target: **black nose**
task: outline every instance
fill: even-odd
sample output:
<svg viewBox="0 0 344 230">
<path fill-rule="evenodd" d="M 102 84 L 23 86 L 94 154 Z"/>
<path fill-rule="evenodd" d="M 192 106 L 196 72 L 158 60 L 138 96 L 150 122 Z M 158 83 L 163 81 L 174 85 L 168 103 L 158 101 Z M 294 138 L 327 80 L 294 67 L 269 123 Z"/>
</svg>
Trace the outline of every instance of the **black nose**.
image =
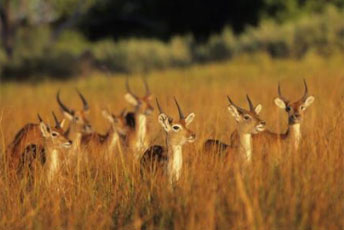
<svg viewBox="0 0 344 230">
<path fill-rule="evenodd" d="M 67 143 L 72 144 L 72 141 L 71 140 Z"/>
</svg>

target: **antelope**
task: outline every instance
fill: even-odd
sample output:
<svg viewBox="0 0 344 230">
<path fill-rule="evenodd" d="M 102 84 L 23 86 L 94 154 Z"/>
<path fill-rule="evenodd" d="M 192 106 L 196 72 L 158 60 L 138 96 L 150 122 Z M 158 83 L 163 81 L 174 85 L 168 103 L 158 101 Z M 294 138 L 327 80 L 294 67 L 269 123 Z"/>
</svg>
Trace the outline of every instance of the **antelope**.
<svg viewBox="0 0 344 230">
<path fill-rule="evenodd" d="M 301 138 L 301 131 L 300 127 L 304 117 L 304 113 L 309 106 L 313 103 L 315 99 L 314 96 L 308 96 L 308 87 L 306 82 L 304 79 L 304 93 L 302 97 L 298 100 L 296 102 L 292 102 L 283 96 L 282 96 L 280 84 L 278 84 L 278 96 L 274 100 L 275 104 L 281 109 L 285 110 L 288 115 L 288 127 L 286 132 L 281 134 L 276 133 L 266 130 L 255 137 L 256 141 L 260 141 L 263 139 L 269 142 L 281 141 L 291 143 L 294 150 L 298 150 L 300 144 Z"/>
<path fill-rule="evenodd" d="M 106 110 L 102 110 L 102 114 L 105 119 L 110 123 L 110 127 L 105 135 L 102 135 L 94 132 L 90 134 L 83 135 L 81 141 L 84 145 L 92 145 L 92 144 L 97 146 L 98 151 L 100 147 L 100 150 L 107 153 L 107 160 L 114 152 L 119 143 L 121 146 L 124 142 L 129 129 L 127 125 L 125 115 L 126 117 L 126 110 L 124 110 L 117 116 L 111 113 Z"/>
<path fill-rule="evenodd" d="M 141 165 L 145 167 L 150 166 L 156 162 L 164 166 L 167 171 L 168 178 L 170 183 L 178 181 L 181 175 L 183 160 L 182 148 L 185 143 L 190 142 L 190 143 L 195 141 L 196 135 L 188 127 L 195 117 L 195 113 L 191 113 L 185 117 L 175 97 L 174 99 L 178 110 L 179 116 L 179 121 L 174 122 L 172 118 L 163 112 L 159 104 L 158 99 L 156 99 L 156 103 L 159 110 L 158 122 L 162 127 L 166 133 L 166 148 L 158 145 L 151 146 L 150 148 L 145 151 L 141 159 Z"/>
<path fill-rule="evenodd" d="M 84 96 L 76 89 L 77 92 L 81 100 L 83 105 L 83 109 L 78 111 L 70 109 L 65 105 L 62 102 L 60 98 L 60 91 L 58 91 L 56 97 L 58 104 L 60 107 L 64 115 L 70 122 L 69 128 L 67 130 L 67 134 L 73 141 L 72 151 L 74 155 L 80 150 L 82 135 L 88 134 L 92 133 L 92 128 L 87 118 L 87 116 L 89 112 L 89 106 Z"/>
<path fill-rule="evenodd" d="M 214 150 L 218 152 L 223 152 L 230 153 L 234 151 L 239 151 L 240 157 L 244 157 L 248 162 L 251 161 L 253 145 L 252 144 L 252 136 L 264 131 L 265 127 L 265 122 L 260 119 L 259 114 L 262 108 L 261 104 L 254 106 L 251 101 L 248 95 L 246 95 L 247 100 L 249 105 L 249 110 L 246 110 L 234 104 L 228 95 L 227 98 L 229 103 L 228 108 L 230 113 L 235 119 L 237 123 L 237 127 L 235 131 L 231 135 L 231 144 L 225 144 L 218 140 L 210 139 L 206 141 L 204 146 L 206 151 Z"/>
<path fill-rule="evenodd" d="M 141 97 L 136 96 L 130 89 L 128 79 L 126 81 L 126 87 L 127 93 L 125 94 L 125 98 L 131 105 L 135 107 L 135 111 L 133 112 L 127 113 L 126 118 L 128 127 L 130 127 L 130 130 L 127 135 L 127 145 L 134 153 L 135 158 L 139 159 L 143 152 L 148 149 L 149 142 L 147 134 L 148 130 L 147 120 L 147 116 L 151 114 L 154 109 L 150 103 L 152 97 L 147 83 L 144 79 L 144 84 L 146 91 L 145 96 Z"/>
<path fill-rule="evenodd" d="M 51 180 L 60 166 L 60 152 L 71 147 L 72 143 L 65 135 L 63 128 L 64 120 L 60 123 L 53 112 L 55 123 L 55 127 L 51 127 L 46 124 L 38 113 L 39 124 L 35 124 L 31 123 L 27 124 L 16 134 L 14 139 L 7 149 L 10 161 L 10 169 L 17 169 L 17 172 L 21 172 L 25 164 L 28 164 L 30 169 L 34 159 L 38 158 L 41 164 L 46 165 L 48 180 Z"/>
</svg>

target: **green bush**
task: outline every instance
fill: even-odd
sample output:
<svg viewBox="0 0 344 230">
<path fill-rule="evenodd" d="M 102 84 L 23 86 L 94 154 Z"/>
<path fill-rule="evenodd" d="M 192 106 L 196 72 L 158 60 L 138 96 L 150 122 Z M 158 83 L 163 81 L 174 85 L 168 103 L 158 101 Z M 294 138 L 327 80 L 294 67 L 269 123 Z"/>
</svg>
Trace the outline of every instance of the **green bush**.
<svg viewBox="0 0 344 230">
<path fill-rule="evenodd" d="M 103 65 L 112 71 L 129 72 L 133 72 L 146 71 L 154 69 L 161 69 L 174 66 L 185 66 L 191 64 L 192 59 L 189 48 L 190 41 L 181 37 L 175 37 L 168 43 L 164 43 L 160 41 L 151 39 L 132 39 L 115 42 L 111 40 L 104 40 L 96 43 L 93 47 L 92 52 L 98 65 Z"/>
<path fill-rule="evenodd" d="M 36 27 L 32 28 L 22 28 L 16 35 L 14 49 L 12 58 L 8 61 L 5 57 L 0 63 L 3 67 L 2 75 L 8 79 L 14 78 L 17 79 L 25 79 L 31 76 L 41 77 L 44 76 L 49 76 L 63 78 L 68 77 L 79 72 L 78 66 L 79 62 L 79 57 L 86 51 L 89 44 L 80 34 L 70 31 L 65 31 L 55 42 L 51 38 L 51 32 L 49 27 Z"/>
<path fill-rule="evenodd" d="M 272 21 L 263 21 L 257 29 L 253 28 L 248 28 L 242 36 L 240 36 L 238 44 L 240 52 L 242 53 L 259 51 L 260 52 L 265 52 L 269 54 L 273 57 L 286 57 L 290 56 L 293 33 L 292 26 L 288 25 L 281 26 Z"/>
<path fill-rule="evenodd" d="M 330 6 L 322 13 L 305 15 L 297 20 L 279 24 L 273 21 L 262 21 L 259 26 L 255 28 L 249 28 L 239 37 L 238 48 L 240 53 L 259 52 L 263 51 L 269 54 L 273 57 L 294 57 L 299 58 L 304 56 L 307 52 L 314 51 L 320 55 L 330 55 L 331 53 L 343 50 L 344 40 L 344 13 L 336 8 Z"/>
<path fill-rule="evenodd" d="M 52 40 L 52 33 L 49 27 L 21 28 L 15 40 L 15 47 L 12 59 L 8 60 L 4 52 L 0 49 L 0 72 L 6 77 L 27 77 L 32 75 L 43 76 L 69 77 L 87 71 L 91 68 L 98 68 L 123 73 L 147 71 L 172 67 L 183 67 L 198 63 L 226 60 L 238 55 L 256 53 L 265 53 L 274 58 L 301 58 L 309 53 L 326 56 L 344 51 L 344 11 L 330 6 L 321 12 L 309 14 L 304 14 L 291 21 L 280 23 L 272 20 L 265 19 L 256 27 L 248 27 L 241 35 L 235 35 L 230 28 L 225 28 L 221 33 L 210 36 L 209 40 L 201 44 L 195 42 L 192 36 L 176 36 L 166 43 L 155 39 L 142 39 L 134 38 L 126 40 L 115 41 L 108 39 L 92 43 L 88 41 L 79 33 L 75 31 L 65 31 L 56 41 Z"/>
<path fill-rule="evenodd" d="M 236 39 L 231 29 L 227 28 L 225 28 L 221 34 L 211 36 L 207 45 L 209 59 L 212 60 L 221 60 L 230 58 L 234 55 L 236 51 L 235 50 L 237 45 L 236 43 Z"/>
</svg>

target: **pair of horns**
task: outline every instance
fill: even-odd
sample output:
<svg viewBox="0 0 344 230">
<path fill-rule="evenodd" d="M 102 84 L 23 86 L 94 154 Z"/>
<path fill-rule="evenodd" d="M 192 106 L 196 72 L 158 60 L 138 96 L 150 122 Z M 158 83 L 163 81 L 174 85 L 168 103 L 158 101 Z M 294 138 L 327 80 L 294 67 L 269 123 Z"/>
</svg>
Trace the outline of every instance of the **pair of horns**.
<svg viewBox="0 0 344 230">
<path fill-rule="evenodd" d="M 66 105 L 63 104 L 60 98 L 60 89 L 57 93 L 57 94 L 56 98 L 58 103 L 62 110 L 70 114 L 73 114 L 74 113 L 73 110 L 69 109 Z M 85 98 L 77 88 L 76 90 L 83 104 L 83 108 L 86 112 L 89 108 L 89 106 L 86 99 Z"/>
<path fill-rule="evenodd" d="M 308 95 L 308 87 L 305 79 L 303 80 L 304 82 L 304 94 L 300 100 L 305 101 L 307 99 Z M 285 102 L 289 102 L 289 100 L 287 98 L 283 97 L 281 92 L 280 83 L 278 85 L 278 94 L 279 98 L 283 100 Z"/>
<path fill-rule="evenodd" d="M 178 110 L 179 116 L 179 117 L 181 120 L 185 119 L 185 117 L 179 104 L 176 98 L 174 96 L 174 100 L 176 104 Z M 158 108 L 160 113 L 164 113 L 163 110 L 162 110 L 157 98 L 156 99 L 157 106 Z"/>
<path fill-rule="evenodd" d="M 61 123 L 57 118 L 54 112 L 52 112 L 52 114 L 54 118 L 55 124 L 55 128 L 62 128 L 61 125 Z M 37 114 L 38 118 L 40 122 L 44 122 L 40 115 L 41 114 Z"/>
<path fill-rule="evenodd" d="M 131 90 L 129 86 L 129 81 L 127 76 L 126 81 L 126 88 L 127 92 L 136 98 L 138 97 L 131 91 Z M 146 92 L 146 96 L 150 95 L 151 93 L 147 82 L 145 78 L 143 78 L 143 81 Z"/>
<path fill-rule="evenodd" d="M 249 96 L 247 95 L 246 94 L 246 98 L 248 102 L 250 111 L 253 112 L 255 111 L 255 108 Z M 230 104 L 236 107 L 240 112 L 243 112 L 246 111 L 242 108 L 233 103 L 233 102 L 229 96 L 227 96 L 227 98 Z"/>
</svg>

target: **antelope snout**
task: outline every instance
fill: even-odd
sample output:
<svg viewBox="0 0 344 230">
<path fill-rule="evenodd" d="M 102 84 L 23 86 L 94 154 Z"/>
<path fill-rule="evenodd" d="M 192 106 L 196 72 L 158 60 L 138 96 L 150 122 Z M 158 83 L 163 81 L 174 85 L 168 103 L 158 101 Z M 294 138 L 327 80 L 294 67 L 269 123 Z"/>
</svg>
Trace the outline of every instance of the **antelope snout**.
<svg viewBox="0 0 344 230">
<path fill-rule="evenodd" d="M 148 107 L 145 112 L 146 115 L 150 115 L 154 110 L 154 108 L 152 107 Z"/>
<path fill-rule="evenodd" d="M 296 123 L 300 122 L 301 118 L 301 115 L 298 113 L 293 114 L 290 118 L 290 120 L 293 122 L 291 123 Z"/>
<path fill-rule="evenodd" d="M 196 138 L 196 134 L 193 133 L 189 135 L 191 136 L 188 137 L 188 142 L 194 142 Z"/>
<path fill-rule="evenodd" d="M 266 122 L 264 121 L 260 121 L 258 125 L 256 126 L 256 130 L 259 132 L 261 132 L 265 130 L 265 128 Z"/>
<path fill-rule="evenodd" d="M 62 144 L 62 147 L 66 148 L 70 148 L 72 145 L 72 141 L 69 140 L 69 141 Z"/>
<path fill-rule="evenodd" d="M 85 124 L 84 127 L 84 132 L 87 133 L 91 133 L 92 132 L 92 128 L 90 124 Z"/>
</svg>

